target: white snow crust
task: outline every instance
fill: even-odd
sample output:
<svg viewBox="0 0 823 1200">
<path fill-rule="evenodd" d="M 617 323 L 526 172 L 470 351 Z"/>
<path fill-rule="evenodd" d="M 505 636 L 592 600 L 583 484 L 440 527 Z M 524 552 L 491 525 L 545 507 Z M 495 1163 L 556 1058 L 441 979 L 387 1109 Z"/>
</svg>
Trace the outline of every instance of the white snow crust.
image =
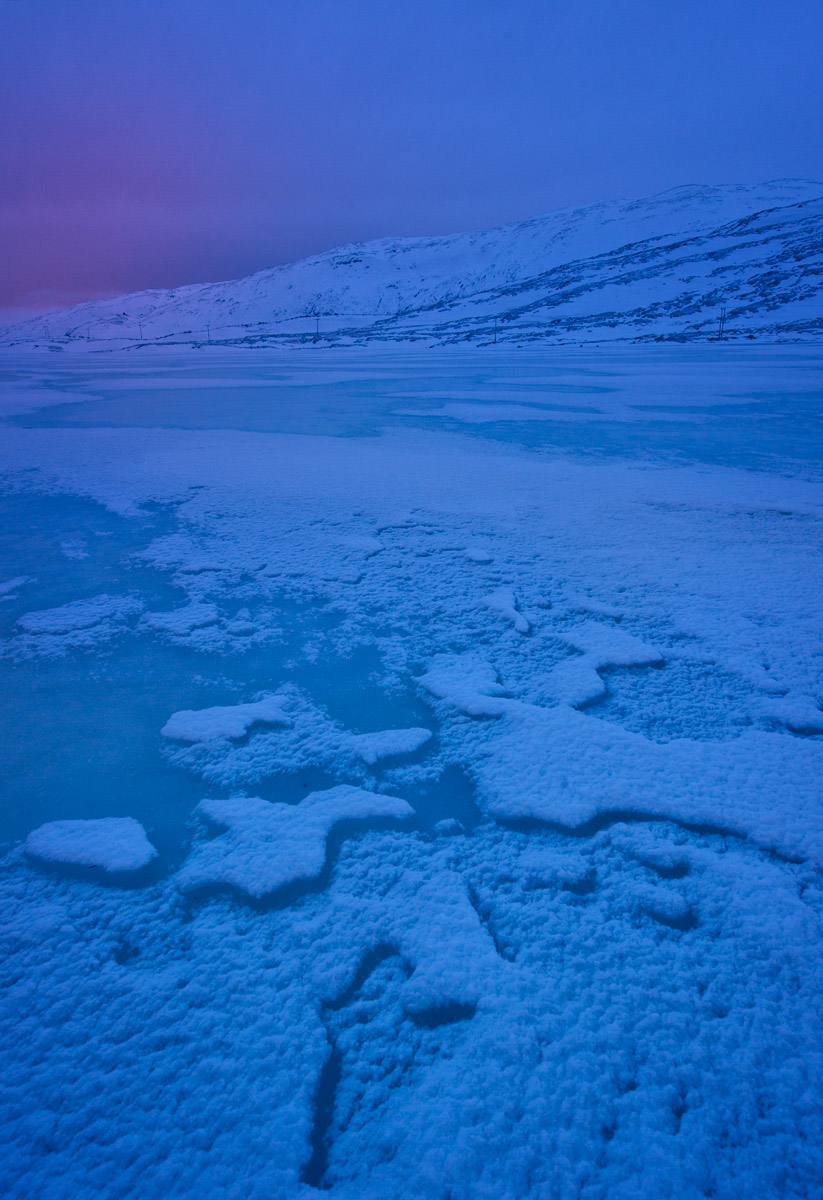
<svg viewBox="0 0 823 1200">
<path fill-rule="evenodd" d="M 589 621 L 565 630 L 561 638 L 581 654 L 559 664 L 551 676 L 551 687 L 559 700 L 577 707 L 603 697 L 607 692 L 607 687 L 599 672 L 606 669 L 621 667 L 663 666 L 664 658 L 660 651 L 651 647 L 617 627 Z"/>
<path fill-rule="evenodd" d="M 165 612 L 153 612 L 145 613 L 142 619 L 143 624 L 154 630 L 175 635 L 184 635 L 196 630 L 215 624 L 218 619 L 218 610 L 214 604 L 192 602 L 182 608 Z"/>
<path fill-rule="evenodd" d="M 157 854 L 139 822 L 128 816 L 96 819 L 64 820 L 47 823 L 32 831 L 26 839 L 25 847 L 28 854 L 45 861 L 99 868 L 107 872 L 135 872 L 146 866 Z"/>
<path fill-rule="evenodd" d="M 231 706 L 217 706 L 200 710 L 183 710 L 173 714 L 161 730 L 162 735 L 168 738 L 189 742 L 206 742 L 218 739 L 240 738 L 256 723 L 289 725 L 291 720 L 284 714 L 282 697 L 270 696 L 253 702 Z"/>
<path fill-rule="evenodd" d="M 83 631 L 109 620 L 116 620 L 139 611 L 142 606 L 140 601 L 132 597 L 113 597 L 104 594 L 88 600 L 73 601 L 54 609 L 27 613 L 20 617 L 17 623 L 26 633 L 62 635 Z"/>
<path fill-rule="evenodd" d="M 268 802 L 254 797 L 202 801 L 197 809 L 213 822 L 227 830 L 221 837 L 200 844 L 178 874 L 178 884 L 183 891 L 219 884 L 230 884 L 250 896 L 260 898 L 298 880 L 310 879 L 320 874 L 326 858 L 326 839 L 334 827 L 343 821 L 410 817 L 414 812 L 405 801 L 342 785 L 326 791 L 313 793 L 296 806 Z"/>
<path fill-rule="evenodd" d="M 385 758 L 413 753 L 428 742 L 432 735 L 430 730 L 422 728 L 401 729 L 380 731 L 372 733 L 351 735 L 349 740 L 351 746 L 362 760 L 370 766 Z"/>
</svg>

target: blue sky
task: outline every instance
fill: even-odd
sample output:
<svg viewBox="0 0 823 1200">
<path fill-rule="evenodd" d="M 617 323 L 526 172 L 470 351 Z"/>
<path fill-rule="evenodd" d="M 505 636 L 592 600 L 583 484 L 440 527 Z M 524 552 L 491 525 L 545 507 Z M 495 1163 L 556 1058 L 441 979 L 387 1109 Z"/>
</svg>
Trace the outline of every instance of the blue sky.
<svg viewBox="0 0 823 1200">
<path fill-rule="evenodd" d="M 810 2 L 619 0 L 507 0 L 419 0 L 404 4 L 374 0 L 134 0 L 0 0 L 0 239 L 6 250 L 0 306 L 27 308 L 147 287 L 232 277 L 349 241 L 391 234 L 447 233 L 525 218 L 559 207 L 653 192 L 690 182 L 750 182 L 784 176 L 823 178 L 823 5 Z"/>
</svg>

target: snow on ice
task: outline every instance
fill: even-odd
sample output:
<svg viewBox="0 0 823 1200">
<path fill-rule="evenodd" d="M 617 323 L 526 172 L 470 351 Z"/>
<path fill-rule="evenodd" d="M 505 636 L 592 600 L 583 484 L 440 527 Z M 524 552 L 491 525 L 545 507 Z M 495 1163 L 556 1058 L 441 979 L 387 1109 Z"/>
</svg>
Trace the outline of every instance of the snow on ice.
<svg viewBox="0 0 823 1200">
<path fill-rule="evenodd" d="M 168 738 L 189 742 L 206 742 L 218 739 L 232 739 L 241 738 L 251 726 L 257 723 L 280 725 L 289 725 L 291 720 L 284 714 L 282 697 L 270 696 L 253 702 L 231 706 L 217 706 L 197 711 L 185 710 L 172 714 L 161 731 L 162 735 Z"/>
<path fill-rule="evenodd" d="M 366 764 L 373 765 L 384 758 L 413 753 L 428 742 L 432 736 L 431 731 L 421 728 L 410 728 L 351 735 L 349 743 Z"/>
<path fill-rule="evenodd" d="M 214 604 L 192 602 L 182 608 L 167 612 L 151 612 L 143 615 L 143 624 L 154 630 L 175 635 L 185 635 L 194 630 L 199 629 L 215 624 L 218 620 L 218 610 Z"/>
<path fill-rule="evenodd" d="M 156 856 L 157 852 L 148 839 L 142 826 L 132 818 L 112 818 L 58 821 L 47 823 L 32 831 L 26 839 L 25 848 L 29 855 L 50 862 L 100 868 L 107 872 L 131 872 L 140 870 Z"/>
<path fill-rule="evenodd" d="M 577 707 L 597 699 L 606 694 L 607 688 L 599 672 L 620 667 L 639 667 L 663 664 L 663 655 L 656 649 L 647 645 L 616 627 L 589 621 L 579 626 L 574 626 L 565 630 L 562 636 L 581 655 L 563 662 L 553 671 L 551 683 L 559 700 Z"/>
<path fill-rule="evenodd" d="M 140 611 L 142 603 L 134 597 L 115 597 L 101 595 L 92 599 L 73 601 L 54 609 L 27 613 L 19 618 L 17 624 L 25 631 L 32 634 L 44 634 L 65 635 L 88 629 L 108 621 L 117 621 L 123 617 Z"/>
<path fill-rule="evenodd" d="M 310 794 L 299 805 L 273 804 L 258 798 L 241 798 L 202 801 L 197 809 L 211 821 L 227 829 L 228 833 L 199 845 L 178 876 L 178 884 L 184 891 L 216 884 L 230 884 L 258 899 L 298 880 L 319 876 L 325 861 L 327 836 L 342 821 L 361 821 L 373 818 L 409 818 L 414 810 L 404 801 L 343 785 L 324 792 Z"/>
<path fill-rule="evenodd" d="M 35 1196 L 303 1200 L 324 1191 L 337 1200 L 646 1200 L 819 1195 L 823 1178 L 823 887 L 820 351 L 811 346 L 666 346 L 542 349 L 491 348 L 161 352 L 5 357 L 0 554 L 0 699 L 4 706 L 0 969 L 0 1190 L 14 1200 Z"/>
</svg>

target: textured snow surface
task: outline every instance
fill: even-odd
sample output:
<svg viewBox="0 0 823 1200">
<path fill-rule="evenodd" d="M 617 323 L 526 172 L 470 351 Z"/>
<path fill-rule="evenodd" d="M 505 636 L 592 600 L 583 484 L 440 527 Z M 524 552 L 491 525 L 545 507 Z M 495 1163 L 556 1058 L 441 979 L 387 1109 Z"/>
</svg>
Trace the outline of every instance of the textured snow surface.
<svg viewBox="0 0 823 1200">
<path fill-rule="evenodd" d="M 309 795 L 299 805 L 275 804 L 256 798 L 202 801 L 198 809 L 211 821 L 227 830 L 222 836 L 200 845 L 178 875 L 178 885 L 185 891 L 210 885 L 228 884 L 257 899 L 274 892 L 287 884 L 319 875 L 325 862 L 327 837 L 335 826 L 346 820 L 360 821 L 372 818 L 409 818 L 414 812 L 405 801 L 344 785 Z"/>
<path fill-rule="evenodd" d="M 421 728 L 410 728 L 380 731 L 350 736 L 350 745 L 366 764 L 373 765 L 384 758 L 413 753 L 428 742 L 432 736 L 429 730 Z"/>
<path fill-rule="evenodd" d="M 15 1200 L 227 1200 L 662 1200 L 816 1200 L 823 1192 L 823 473 L 821 355 L 815 348 L 706 346 L 518 352 L 500 345 L 452 350 L 3 355 L 0 452 L 0 839 L 0 1193 Z M 611 238 L 650 220 L 643 208 L 597 215 Z M 593 222 L 555 228 L 558 256 L 593 236 Z M 487 286 L 510 268 L 480 236 Z M 712 219 L 734 220 L 730 195 L 706 199 Z M 662 209 L 685 220 L 695 204 L 681 196 Z"/>
<path fill-rule="evenodd" d="M 69 634 L 99 625 L 108 619 L 117 619 L 123 616 L 140 610 L 140 602 L 131 598 L 102 595 L 89 600 L 74 601 L 55 609 L 26 613 L 17 622 L 21 629 L 33 634 Z"/>
<path fill-rule="evenodd" d="M 588 620 L 582 625 L 569 627 L 563 634 L 563 640 L 580 652 L 580 656 L 565 661 L 558 665 L 551 678 L 551 684 L 558 699 L 575 706 L 579 706 L 607 695 L 607 687 L 599 671 L 612 668 L 663 665 L 663 655 L 656 649 L 647 645 L 619 628 Z"/>
<path fill-rule="evenodd" d="M 190 742 L 205 742 L 217 739 L 234 739 L 242 737 L 253 724 L 260 723 L 282 725 L 290 724 L 289 718 L 284 714 L 282 698 L 271 696 L 249 703 L 232 706 L 218 706 L 196 711 L 187 710 L 172 714 L 161 731 L 164 737 Z"/>
<path fill-rule="evenodd" d="M 156 856 L 157 852 L 148 839 L 142 826 L 132 818 L 112 818 L 56 821 L 44 824 L 28 835 L 25 845 L 28 854 L 45 861 L 91 867 L 97 867 L 109 872 L 127 872 L 140 870 Z"/>
<path fill-rule="evenodd" d="M 151 629 L 175 635 L 185 635 L 194 630 L 215 624 L 218 619 L 218 610 L 214 604 L 191 603 L 179 609 L 168 612 L 156 612 L 146 613 L 143 618 L 143 623 Z"/>
</svg>

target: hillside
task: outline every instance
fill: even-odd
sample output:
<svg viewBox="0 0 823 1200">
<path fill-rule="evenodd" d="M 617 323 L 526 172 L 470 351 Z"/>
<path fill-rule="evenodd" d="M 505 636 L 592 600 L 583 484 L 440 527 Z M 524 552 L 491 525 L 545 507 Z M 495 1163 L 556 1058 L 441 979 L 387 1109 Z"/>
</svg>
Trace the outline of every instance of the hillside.
<svg viewBox="0 0 823 1200">
<path fill-rule="evenodd" d="M 178 343 L 268 344 L 392 342 L 419 339 L 445 344 L 469 340 L 543 341 L 688 340 L 716 335 L 722 306 L 727 308 L 726 336 L 770 340 L 803 339 L 823 333 L 823 183 L 784 179 L 755 186 L 682 187 L 642 200 L 616 201 L 558 211 L 536 219 L 480 232 L 433 238 L 395 238 L 350 245 L 234 281 L 144 292 L 76 306 L 9 328 L 3 343 L 107 348 Z"/>
</svg>

